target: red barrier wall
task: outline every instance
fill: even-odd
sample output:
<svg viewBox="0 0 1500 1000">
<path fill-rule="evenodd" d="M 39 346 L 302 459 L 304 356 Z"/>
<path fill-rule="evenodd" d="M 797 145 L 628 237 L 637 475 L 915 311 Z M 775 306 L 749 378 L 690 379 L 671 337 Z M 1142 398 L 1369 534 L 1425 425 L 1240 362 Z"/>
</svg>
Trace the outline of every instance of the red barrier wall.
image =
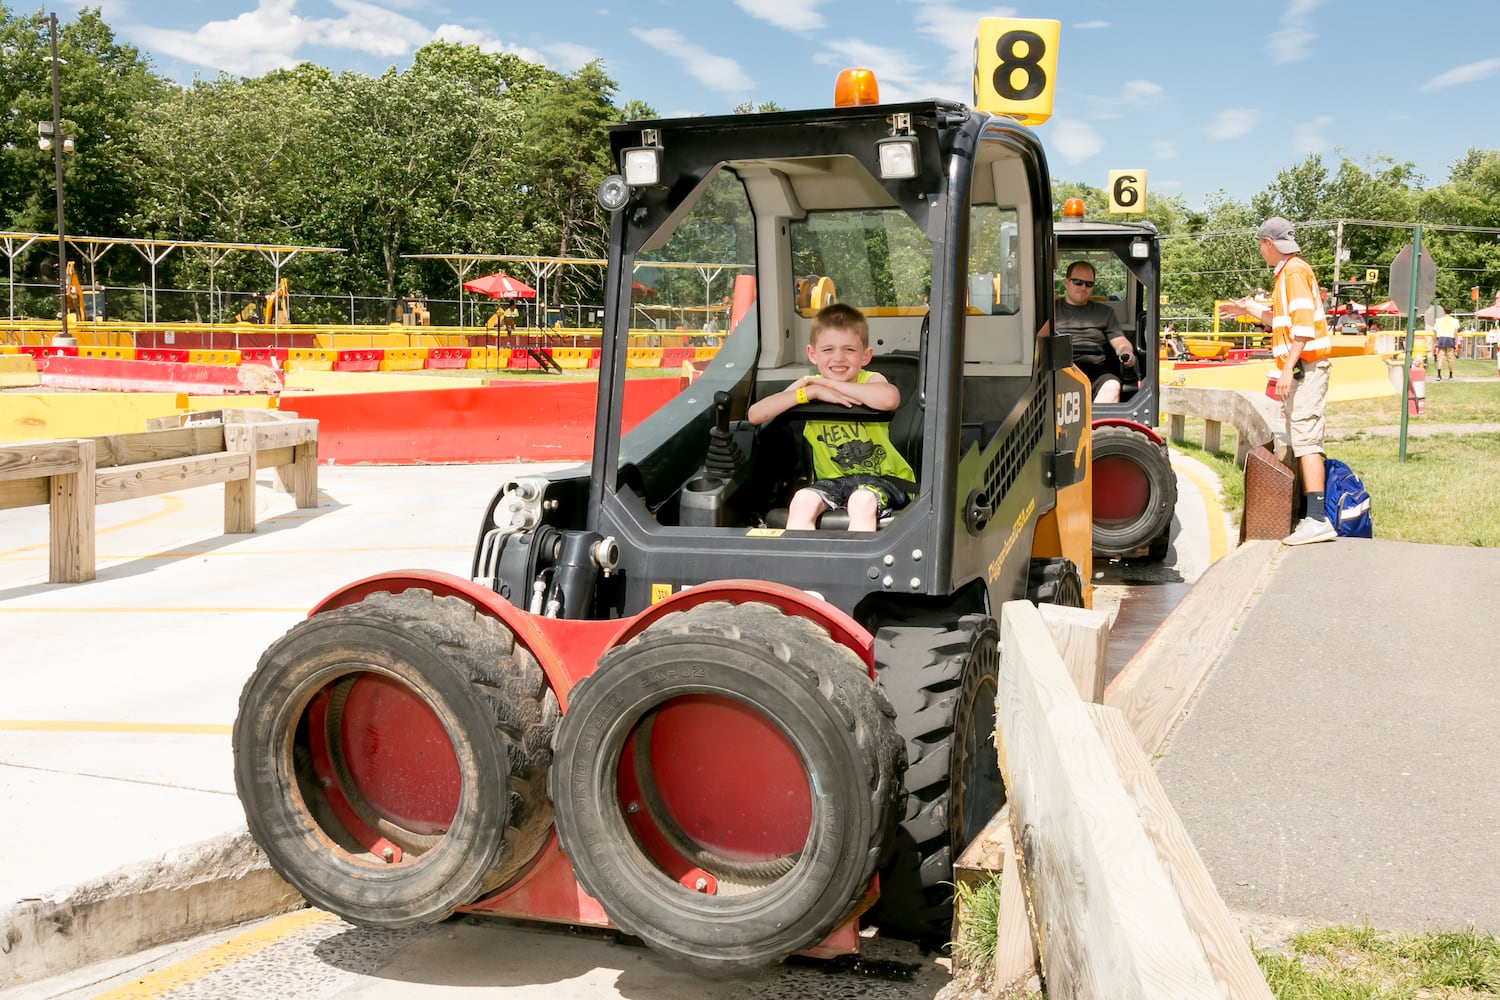
<svg viewBox="0 0 1500 1000">
<path fill-rule="evenodd" d="M 597 384 L 591 381 L 576 383 L 503 382 L 482 387 L 332 395 L 282 396 L 280 407 L 319 421 L 318 450 L 320 462 L 413 464 L 418 463 L 460 463 L 524 460 L 587 460 L 591 457 Z M 625 383 L 625 427 L 629 430 L 679 392 L 677 378 L 631 379 Z"/>
</svg>

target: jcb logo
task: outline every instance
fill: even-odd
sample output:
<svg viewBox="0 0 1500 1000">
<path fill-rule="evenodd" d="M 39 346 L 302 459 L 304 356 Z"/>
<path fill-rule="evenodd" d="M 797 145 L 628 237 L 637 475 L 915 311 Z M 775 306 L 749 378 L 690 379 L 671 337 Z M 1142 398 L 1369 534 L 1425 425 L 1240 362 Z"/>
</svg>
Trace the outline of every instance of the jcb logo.
<svg viewBox="0 0 1500 1000">
<path fill-rule="evenodd" d="M 1082 417 L 1082 393 L 1077 391 L 1058 393 L 1056 404 L 1058 430 L 1073 425 L 1081 421 Z"/>
</svg>

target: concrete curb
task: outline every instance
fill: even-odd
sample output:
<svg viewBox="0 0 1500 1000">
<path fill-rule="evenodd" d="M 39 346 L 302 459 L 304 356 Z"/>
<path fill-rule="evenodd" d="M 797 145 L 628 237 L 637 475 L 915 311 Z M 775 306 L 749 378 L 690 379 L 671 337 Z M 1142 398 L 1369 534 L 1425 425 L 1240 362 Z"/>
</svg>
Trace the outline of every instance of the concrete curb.
<svg viewBox="0 0 1500 1000">
<path fill-rule="evenodd" d="M 270 869 L 267 858 L 243 830 L 177 849 L 44 898 L 23 900 L 0 913 L 0 990 L 56 975 L 76 968 L 305 906 L 303 898 Z"/>
</svg>

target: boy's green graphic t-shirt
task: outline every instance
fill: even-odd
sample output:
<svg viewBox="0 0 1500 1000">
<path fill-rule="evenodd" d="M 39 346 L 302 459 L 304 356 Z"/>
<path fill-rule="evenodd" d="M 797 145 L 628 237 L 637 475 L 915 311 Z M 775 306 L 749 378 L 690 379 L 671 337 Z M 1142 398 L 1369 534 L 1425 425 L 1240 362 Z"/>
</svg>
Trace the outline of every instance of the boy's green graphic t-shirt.
<svg viewBox="0 0 1500 1000">
<path fill-rule="evenodd" d="M 890 440 L 886 422 L 868 422 L 809 421 L 805 424 L 804 436 L 812 448 L 814 479 L 833 479 L 855 474 L 880 475 L 915 482 L 915 473 Z M 855 380 L 859 383 L 867 382 L 871 373 L 862 369 Z"/>
</svg>

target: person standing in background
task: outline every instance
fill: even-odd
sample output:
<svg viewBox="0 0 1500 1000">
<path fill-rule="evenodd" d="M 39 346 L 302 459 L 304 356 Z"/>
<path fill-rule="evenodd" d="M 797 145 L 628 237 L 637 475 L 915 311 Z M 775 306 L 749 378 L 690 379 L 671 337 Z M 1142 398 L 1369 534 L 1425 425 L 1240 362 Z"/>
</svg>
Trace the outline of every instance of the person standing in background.
<svg viewBox="0 0 1500 1000">
<path fill-rule="evenodd" d="M 1325 502 L 1324 431 L 1332 343 L 1328 332 L 1322 294 L 1311 266 L 1301 259 L 1292 224 L 1283 217 L 1270 217 L 1261 224 L 1256 234 L 1262 259 L 1274 269 L 1275 278 L 1269 308 L 1249 297 L 1220 304 L 1220 314 L 1229 317 L 1246 315 L 1271 326 L 1273 355 L 1281 369 L 1276 385 L 1277 398 L 1282 401 L 1287 433 L 1301 472 L 1304 503 L 1303 516 L 1290 535 L 1283 539 L 1284 544 L 1300 545 L 1337 539 L 1337 531 L 1327 518 Z"/>
</svg>

